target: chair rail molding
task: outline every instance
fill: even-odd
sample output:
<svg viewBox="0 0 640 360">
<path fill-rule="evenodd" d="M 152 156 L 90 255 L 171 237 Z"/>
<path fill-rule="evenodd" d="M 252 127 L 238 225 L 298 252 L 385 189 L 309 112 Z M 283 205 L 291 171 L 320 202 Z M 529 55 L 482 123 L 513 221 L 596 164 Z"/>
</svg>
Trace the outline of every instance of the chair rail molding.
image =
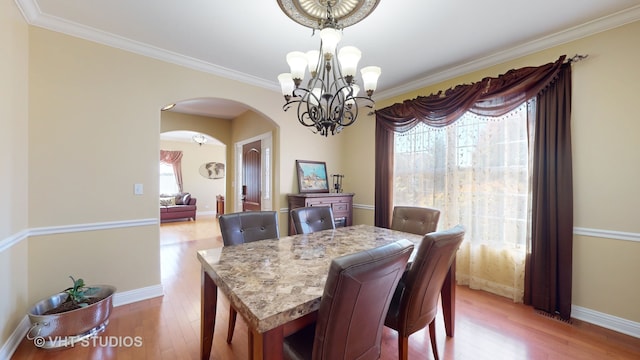
<svg viewBox="0 0 640 360">
<path fill-rule="evenodd" d="M 640 242 L 640 233 L 623 232 L 619 231 L 599 229 L 595 229 L 579 227 L 574 227 L 573 235 L 578 235 L 594 237 L 612 239 L 630 241 Z"/>
<path fill-rule="evenodd" d="M 76 224 L 57 226 L 30 228 L 23 230 L 4 239 L 0 240 L 0 254 L 13 246 L 30 237 L 77 232 L 93 231 L 98 230 L 106 230 L 120 228 L 145 226 L 152 225 L 156 225 L 160 222 L 158 218 L 150 218 L 148 219 L 144 219 L 128 220 L 105 222 L 81 224 Z"/>
</svg>

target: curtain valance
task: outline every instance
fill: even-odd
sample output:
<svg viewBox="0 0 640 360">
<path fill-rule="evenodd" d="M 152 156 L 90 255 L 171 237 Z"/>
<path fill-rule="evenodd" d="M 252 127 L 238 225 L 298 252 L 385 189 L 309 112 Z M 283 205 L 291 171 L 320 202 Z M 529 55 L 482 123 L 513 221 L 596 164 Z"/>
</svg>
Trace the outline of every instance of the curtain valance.
<svg viewBox="0 0 640 360">
<path fill-rule="evenodd" d="M 528 67 L 517 69 L 513 69 L 504 74 L 497 77 L 488 77 L 471 84 L 463 84 L 439 93 L 404 101 L 376 111 L 376 120 L 378 125 L 395 132 L 406 132 L 421 122 L 433 127 L 443 127 L 452 123 L 468 111 L 485 116 L 501 116 L 513 110 L 523 102 L 536 95 L 556 79 L 566 56 L 562 55 L 557 61 L 537 67 Z"/>
<path fill-rule="evenodd" d="M 184 152 L 180 151 L 160 150 L 160 161 L 165 163 L 168 164 L 172 164 L 172 165 L 180 162 Z"/>
</svg>

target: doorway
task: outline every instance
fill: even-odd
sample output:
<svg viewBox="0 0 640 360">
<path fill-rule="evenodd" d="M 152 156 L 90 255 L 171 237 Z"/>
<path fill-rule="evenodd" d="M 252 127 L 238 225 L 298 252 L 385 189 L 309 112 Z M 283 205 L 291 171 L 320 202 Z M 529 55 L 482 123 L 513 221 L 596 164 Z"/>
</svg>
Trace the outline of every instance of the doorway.
<svg viewBox="0 0 640 360">
<path fill-rule="evenodd" d="M 242 159 L 243 163 L 242 200 L 242 211 L 257 211 L 261 210 L 261 186 L 261 140 L 257 140 L 243 145 Z"/>
<path fill-rule="evenodd" d="M 255 210 L 272 210 L 272 166 L 273 162 L 272 158 L 273 154 L 272 147 L 272 133 L 268 132 L 255 137 L 235 143 L 236 174 L 233 182 L 235 195 L 234 211 Z M 244 156 L 246 148 L 250 158 L 245 162 L 252 162 L 246 166 L 250 169 L 246 171 Z M 243 185 L 247 186 L 246 194 L 243 194 Z M 255 188 L 250 191 L 249 184 Z M 251 158 L 259 155 L 259 159 Z M 247 196 L 244 202 L 243 195 Z"/>
</svg>

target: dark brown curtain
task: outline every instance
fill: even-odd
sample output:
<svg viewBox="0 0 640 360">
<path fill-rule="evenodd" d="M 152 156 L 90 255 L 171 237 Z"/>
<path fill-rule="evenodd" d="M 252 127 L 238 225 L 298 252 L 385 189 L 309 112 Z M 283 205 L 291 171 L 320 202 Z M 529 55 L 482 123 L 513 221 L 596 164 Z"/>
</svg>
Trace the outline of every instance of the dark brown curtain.
<svg viewBox="0 0 640 360">
<path fill-rule="evenodd" d="M 376 138 L 375 155 L 375 197 L 374 222 L 376 226 L 390 228 L 391 222 L 391 211 L 393 203 L 392 195 L 394 159 L 393 153 L 394 145 L 394 133 L 383 126 L 381 121 L 377 121 L 375 134 Z"/>
<path fill-rule="evenodd" d="M 571 310 L 572 267 L 573 211 L 571 134 L 570 124 L 571 112 L 571 64 L 564 64 L 557 79 L 537 97 L 537 112 L 534 138 L 532 184 L 532 217 L 531 242 L 528 248 L 525 275 L 525 303 L 552 314 L 559 314 L 562 319 L 569 319 Z"/>
<path fill-rule="evenodd" d="M 532 214 L 532 238 L 527 259 L 525 278 L 525 302 L 545 311 L 569 318 L 571 301 L 571 253 L 573 232 L 570 121 L 571 83 L 570 64 L 564 64 L 565 56 L 561 56 L 557 61 L 538 67 L 529 67 L 512 70 L 495 78 L 485 78 L 476 83 L 457 86 L 440 93 L 405 101 L 376 111 L 375 226 L 389 227 L 392 209 L 393 164 L 394 132 L 406 132 L 421 122 L 433 127 L 443 127 L 453 123 L 463 114 L 468 111 L 484 116 L 501 116 L 511 111 L 530 98 L 537 97 L 537 109 L 533 149 Z"/>
<path fill-rule="evenodd" d="M 183 191 L 183 184 L 181 166 L 181 160 L 183 155 L 182 151 L 178 151 L 160 150 L 160 161 L 173 166 L 174 173 L 177 185 L 181 194 Z"/>
</svg>

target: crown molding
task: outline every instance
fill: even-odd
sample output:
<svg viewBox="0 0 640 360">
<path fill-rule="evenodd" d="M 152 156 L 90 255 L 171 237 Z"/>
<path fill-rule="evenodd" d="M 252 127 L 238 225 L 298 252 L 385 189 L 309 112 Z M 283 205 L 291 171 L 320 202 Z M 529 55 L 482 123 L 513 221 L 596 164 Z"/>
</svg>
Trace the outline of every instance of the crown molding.
<svg viewBox="0 0 640 360">
<path fill-rule="evenodd" d="M 62 33 L 148 57 L 160 60 L 229 79 L 275 91 L 280 92 L 280 86 L 276 82 L 263 79 L 220 66 L 133 40 L 60 18 L 42 13 L 35 0 L 14 0 L 26 21 L 31 25 Z"/>
<path fill-rule="evenodd" d="M 279 92 L 280 88 L 277 82 L 263 79 L 156 47 L 92 28 L 60 18 L 43 14 L 35 0 L 14 0 L 27 22 L 31 25 L 77 37 L 152 58 L 244 83 Z M 459 65 L 448 68 L 397 87 L 375 93 L 377 98 L 382 100 L 420 89 L 446 80 L 525 56 L 546 49 L 640 20 L 640 4 L 621 11 L 571 28 L 551 35 L 516 46 L 506 50 Z"/>
<path fill-rule="evenodd" d="M 547 49 L 618 27 L 640 20 L 640 4 L 610 15 L 579 25 L 557 33 L 547 36 L 474 60 L 470 62 L 452 67 L 396 87 L 376 93 L 376 98 L 383 100 L 423 88 L 450 79 L 525 56 Z"/>
</svg>

